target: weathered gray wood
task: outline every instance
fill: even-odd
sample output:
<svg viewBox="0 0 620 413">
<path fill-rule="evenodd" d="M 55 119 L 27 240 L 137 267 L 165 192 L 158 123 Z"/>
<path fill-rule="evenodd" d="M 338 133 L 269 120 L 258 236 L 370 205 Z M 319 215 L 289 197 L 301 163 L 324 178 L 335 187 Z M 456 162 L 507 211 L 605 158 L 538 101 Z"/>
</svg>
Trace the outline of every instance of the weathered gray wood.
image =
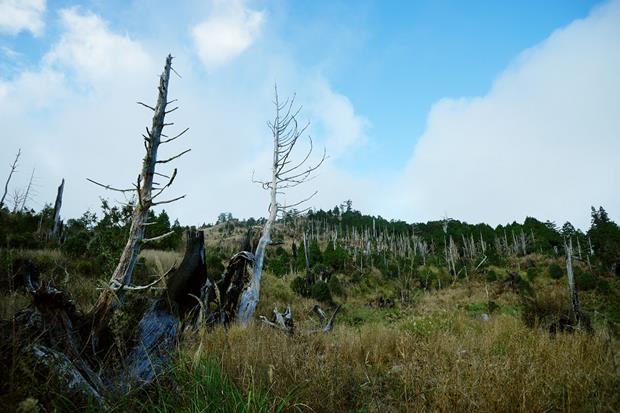
<svg viewBox="0 0 620 413">
<path fill-rule="evenodd" d="M 60 187 L 58 187 L 57 194 L 54 206 L 53 215 L 53 224 L 51 233 L 52 237 L 57 238 L 60 236 L 61 225 L 60 212 L 62 204 L 62 200 L 64 188 L 65 181 L 63 177 Z"/>
<path fill-rule="evenodd" d="M 11 179 L 17 168 L 17 166 L 21 153 L 21 149 L 19 149 L 14 161 L 11 166 L 11 168 L 7 179 L 5 183 L 4 190 L 2 197 L 0 199 L 0 208 L 4 207 L 4 202 L 8 191 L 8 187 Z"/>
<path fill-rule="evenodd" d="M 581 308 L 577 290 L 575 283 L 575 279 L 573 270 L 572 255 L 573 254 L 572 247 L 572 239 L 569 239 L 569 243 L 567 245 L 565 242 L 567 277 L 569 290 L 571 302 L 571 307 L 575 320 L 575 324 L 579 327 L 582 321 L 583 315 Z"/>
<path fill-rule="evenodd" d="M 138 196 L 138 201 L 134 208 L 127 241 L 116 268 L 113 273 L 109 283 L 111 287 L 103 291 L 94 307 L 92 313 L 95 320 L 95 324 L 101 327 L 104 323 L 110 308 L 114 305 L 122 302 L 124 293 L 123 288 L 112 288 L 116 286 L 130 285 L 132 276 L 143 241 L 148 212 L 151 207 L 158 204 L 171 202 L 182 197 L 167 201 L 154 202 L 154 200 L 163 190 L 171 185 L 176 175 L 176 168 L 168 183 L 153 194 L 153 186 L 156 164 L 163 162 L 167 162 L 173 158 L 159 162 L 157 158 L 163 129 L 166 125 L 165 120 L 172 56 L 168 54 L 163 71 L 160 77 L 156 107 L 151 108 L 154 112 L 151 128 L 146 131 L 148 136 L 144 135 L 146 153 L 143 162 L 141 172 L 135 185 L 135 190 Z M 132 190 L 115 189 L 90 181 L 107 188 L 122 192 Z"/>
<path fill-rule="evenodd" d="M 308 167 L 306 163 L 313 152 L 312 139 L 308 138 L 310 146 L 306 154 L 299 163 L 295 163 L 291 158 L 295 152 L 296 144 L 309 125 L 299 127 L 297 116 L 301 108 L 294 110 L 294 98 L 287 99 L 284 103 L 280 103 L 276 85 L 274 102 L 276 109 L 276 114 L 273 122 L 268 123 L 273 139 L 273 151 L 271 180 L 265 181 L 254 181 L 270 192 L 269 216 L 264 226 L 255 254 L 254 274 L 249 284 L 242 294 L 237 315 L 238 322 L 246 325 L 253 315 L 260 297 L 260 284 L 266 247 L 272 243 L 271 236 L 271 230 L 277 216 L 299 206 L 316 195 L 316 191 L 308 197 L 298 202 L 286 205 L 277 202 L 277 196 L 285 190 L 302 184 L 310 178 L 312 173 L 322 164 L 326 157 L 325 150 L 321 159 L 317 164 Z"/>
</svg>

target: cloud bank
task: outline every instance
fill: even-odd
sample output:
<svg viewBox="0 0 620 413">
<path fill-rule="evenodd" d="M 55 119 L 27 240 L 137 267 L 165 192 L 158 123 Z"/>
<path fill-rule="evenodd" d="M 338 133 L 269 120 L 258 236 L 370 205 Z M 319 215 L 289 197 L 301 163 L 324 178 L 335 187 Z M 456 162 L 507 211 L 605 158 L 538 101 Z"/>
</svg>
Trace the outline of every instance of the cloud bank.
<svg viewBox="0 0 620 413">
<path fill-rule="evenodd" d="M 42 34 L 44 27 L 43 15 L 46 8 L 46 0 L 4 0 L 0 2 L 0 33 L 5 33 L 11 35 L 16 35 L 23 31 L 28 31 L 37 36 Z"/>
<path fill-rule="evenodd" d="M 418 221 L 438 218 L 444 214 L 469 221 L 497 224 L 530 216 L 555 220 L 560 224 L 568 220 L 582 227 L 588 227 L 590 205 L 601 205 L 618 214 L 620 210 L 620 161 L 620 79 L 620 2 L 614 1 L 594 10 L 591 15 L 551 34 L 545 41 L 525 51 L 497 78 L 488 94 L 483 97 L 441 100 L 433 106 L 428 116 L 426 129 L 419 141 L 402 177 L 398 181 L 398 210 L 404 217 Z"/>
</svg>

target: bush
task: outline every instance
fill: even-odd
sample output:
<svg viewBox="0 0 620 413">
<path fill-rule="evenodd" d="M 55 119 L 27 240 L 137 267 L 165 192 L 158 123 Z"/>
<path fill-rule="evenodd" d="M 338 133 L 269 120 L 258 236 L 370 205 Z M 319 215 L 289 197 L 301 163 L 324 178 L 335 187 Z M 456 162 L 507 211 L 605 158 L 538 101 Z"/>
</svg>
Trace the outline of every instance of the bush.
<svg viewBox="0 0 620 413">
<path fill-rule="evenodd" d="M 557 263 L 554 263 L 550 264 L 547 271 L 549 276 L 554 279 L 559 279 L 563 277 L 564 273 L 563 269 Z"/>
<path fill-rule="evenodd" d="M 328 286 L 331 293 L 338 296 L 343 296 L 344 294 L 344 290 L 340 281 L 338 277 L 334 274 L 330 278 L 328 282 Z"/>
<path fill-rule="evenodd" d="M 536 268 L 532 267 L 531 267 L 527 269 L 527 278 L 531 281 L 532 281 L 538 276 L 538 272 Z"/>
<path fill-rule="evenodd" d="M 319 281 L 314 284 L 311 289 L 311 295 L 315 300 L 326 303 L 332 303 L 332 298 L 328 284 L 322 281 Z"/>
<path fill-rule="evenodd" d="M 497 281 L 498 277 L 496 272 L 493 270 L 488 270 L 486 274 L 486 281 L 491 282 Z"/>
<path fill-rule="evenodd" d="M 310 297 L 310 292 L 306 285 L 306 282 L 304 277 L 298 276 L 296 277 L 295 277 L 291 283 L 291 289 L 296 293 L 304 297 Z"/>
<path fill-rule="evenodd" d="M 587 272 L 580 272 L 576 274 L 576 280 L 577 288 L 584 291 L 589 291 L 595 289 L 597 286 L 597 280 L 595 276 L 590 272 L 586 271 Z"/>
<path fill-rule="evenodd" d="M 611 293 L 611 288 L 609 283 L 606 279 L 602 278 L 599 278 L 596 289 L 603 294 L 607 294 Z"/>
<path fill-rule="evenodd" d="M 208 274 L 216 279 L 218 279 L 220 275 L 224 272 L 225 268 L 224 264 L 222 262 L 222 257 L 217 254 L 212 254 L 206 253 L 206 262 L 207 274 Z"/>
</svg>

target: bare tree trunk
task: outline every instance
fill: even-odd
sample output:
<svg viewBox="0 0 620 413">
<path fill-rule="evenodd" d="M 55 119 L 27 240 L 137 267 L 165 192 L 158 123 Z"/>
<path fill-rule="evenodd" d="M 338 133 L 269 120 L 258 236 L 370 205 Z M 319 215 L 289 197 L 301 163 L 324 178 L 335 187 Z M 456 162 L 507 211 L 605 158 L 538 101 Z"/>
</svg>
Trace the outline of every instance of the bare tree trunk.
<svg viewBox="0 0 620 413">
<path fill-rule="evenodd" d="M 187 129 L 174 137 L 161 142 L 162 131 L 165 126 L 170 125 L 165 123 L 165 115 L 174 110 L 166 111 L 169 81 L 172 61 L 172 56 L 168 54 L 163 72 L 160 77 L 157 103 L 154 108 L 139 102 L 138 103 L 150 109 L 154 112 L 151 129 L 146 129 L 147 135 L 143 135 L 146 152 L 143 163 L 141 172 L 133 189 L 116 189 L 90 180 L 91 182 L 109 189 L 121 192 L 137 192 L 138 199 L 133 212 L 128 238 L 118 264 L 110 280 L 110 287 L 102 292 L 92 313 L 99 324 L 103 320 L 114 302 L 121 303 L 124 295 L 123 288 L 131 284 L 132 276 L 142 244 L 145 242 L 157 240 L 172 233 L 149 239 L 143 238 L 149 209 L 156 205 L 173 202 L 180 199 L 185 195 L 166 201 L 153 202 L 155 198 L 171 185 L 175 178 L 177 170 L 175 169 L 170 177 L 155 172 L 156 165 L 169 162 L 188 152 L 189 148 L 177 155 L 165 160 L 156 160 L 160 144 L 172 141 L 185 133 Z M 170 179 L 166 185 L 154 188 L 154 175 L 160 175 Z"/>
<path fill-rule="evenodd" d="M 24 211 L 26 206 L 26 202 L 27 202 L 30 195 L 30 191 L 32 186 L 32 182 L 34 178 L 35 169 L 33 169 L 24 197 L 20 211 Z"/>
<path fill-rule="evenodd" d="M 306 286 L 307 288 L 311 288 L 314 283 L 314 277 L 310 269 L 309 247 L 306 233 L 304 231 L 304 239 L 303 237 L 304 247 L 305 262 L 306 270 Z"/>
<path fill-rule="evenodd" d="M 12 165 L 11 164 L 11 169 L 8 177 L 6 181 L 2 198 L 0 198 L 0 208 L 4 207 L 4 202 L 8 191 L 8 187 L 13 174 L 16 171 L 18 162 L 21 154 L 21 149 L 19 149 L 14 161 Z"/>
<path fill-rule="evenodd" d="M 277 158 L 278 154 L 277 137 L 274 136 L 274 163 L 273 168 L 270 194 L 269 217 L 266 222 L 255 253 L 255 259 L 253 272 L 253 276 L 248 286 L 242 294 L 236 319 L 246 326 L 254 312 L 260 296 L 260 281 L 262 277 L 263 266 L 266 247 L 272 243 L 271 236 L 271 230 L 277 216 L 278 206 L 276 198 L 277 192 L 277 178 L 276 174 L 277 168 Z"/>
<path fill-rule="evenodd" d="M 572 260 L 572 239 L 570 239 L 568 245 L 565 244 L 566 255 L 566 259 L 567 275 L 569 291 L 571 300 L 571 306 L 576 326 L 581 327 L 583 315 L 581 308 L 577 290 L 575 284 L 575 280 L 573 271 Z"/>
<path fill-rule="evenodd" d="M 268 123 L 273 137 L 273 152 L 272 173 L 270 181 L 253 181 L 262 185 L 263 189 L 270 189 L 269 216 L 264 226 L 262 235 L 255 253 L 253 276 L 250 283 L 241 296 L 237 318 L 240 323 L 246 325 L 252 317 L 259 299 L 264 257 L 266 247 L 272 243 L 271 232 L 273 226 L 279 213 L 284 213 L 310 199 L 316 195 L 316 191 L 309 197 L 299 202 L 287 205 L 277 203 L 277 194 L 288 188 L 297 186 L 305 182 L 313 172 L 321 165 L 325 158 L 325 151 L 320 162 L 307 168 L 305 164 L 312 152 L 312 141 L 309 137 L 310 148 L 301 162 L 294 164 L 291 155 L 299 138 L 309 125 L 299 128 L 297 118 L 299 110 L 293 111 L 294 98 L 288 99 L 282 105 L 279 100 L 276 86 L 275 97 L 276 115 L 274 121 Z"/>
<path fill-rule="evenodd" d="M 53 238 L 59 238 L 60 234 L 61 227 L 60 212 L 62 204 L 62 200 L 65 181 L 63 177 L 61 184 L 58 188 L 53 213 L 53 223 L 52 230 L 51 234 Z"/>
</svg>

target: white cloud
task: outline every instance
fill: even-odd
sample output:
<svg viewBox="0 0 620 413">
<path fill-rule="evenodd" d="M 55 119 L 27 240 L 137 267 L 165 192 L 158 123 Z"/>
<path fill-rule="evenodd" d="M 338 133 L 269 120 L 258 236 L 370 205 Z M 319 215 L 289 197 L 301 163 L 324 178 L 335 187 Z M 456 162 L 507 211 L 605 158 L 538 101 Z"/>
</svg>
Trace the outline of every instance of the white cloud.
<svg viewBox="0 0 620 413">
<path fill-rule="evenodd" d="M 91 13 L 80 14 L 76 8 L 60 10 L 60 18 L 63 31 L 60 39 L 44 58 L 44 63 L 49 66 L 59 67 L 61 69 L 68 68 L 74 71 L 80 80 L 91 83 L 118 78 L 130 78 L 148 70 L 152 62 L 140 43 L 127 37 L 111 32 L 104 21 L 99 17 Z"/>
<path fill-rule="evenodd" d="M 22 31 L 30 31 L 33 35 L 38 36 L 42 34 L 45 25 L 43 19 L 43 15 L 46 8 L 46 0 L 0 0 L 0 33 L 4 33 L 12 35 L 16 35 Z"/>
<path fill-rule="evenodd" d="M 264 12 L 251 10 L 245 6 L 244 1 L 217 1 L 211 15 L 204 21 L 191 28 L 191 33 L 199 58 L 207 69 L 213 69 L 229 62 L 238 56 L 253 44 L 260 31 L 264 18 Z"/>
<path fill-rule="evenodd" d="M 423 220 L 441 217 L 445 211 L 455 218 L 495 224 L 531 216 L 555 220 L 559 223 L 569 220 L 582 227 L 588 227 L 590 205 L 602 205 L 618 218 L 620 214 L 620 196 L 617 189 L 620 184 L 620 88 L 620 2 L 614 1 L 594 10 L 590 16 L 553 33 L 548 39 L 521 54 L 509 68 L 498 77 L 489 93 L 481 98 L 445 99 L 434 105 L 427 119 L 427 128 L 417 144 L 404 176 L 396 183 L 400 210 L 408 219 Z"/>
<path fill-rule="evenodd" d="M 307 91 L 310 96 L 308 108 L 308 113 L 318 121 L 318 127 L 325 143 L 329 148 L 329 157 L 337 158 L 343 155 L 348 151 L 362 145 L 367 141 L 366 130 L 369 124 L 368 120 L 356 113 L 353 104 L 345 95 L 335 92 L 324 78 L 320 77 L 311 83 Z"/>
</svg>

